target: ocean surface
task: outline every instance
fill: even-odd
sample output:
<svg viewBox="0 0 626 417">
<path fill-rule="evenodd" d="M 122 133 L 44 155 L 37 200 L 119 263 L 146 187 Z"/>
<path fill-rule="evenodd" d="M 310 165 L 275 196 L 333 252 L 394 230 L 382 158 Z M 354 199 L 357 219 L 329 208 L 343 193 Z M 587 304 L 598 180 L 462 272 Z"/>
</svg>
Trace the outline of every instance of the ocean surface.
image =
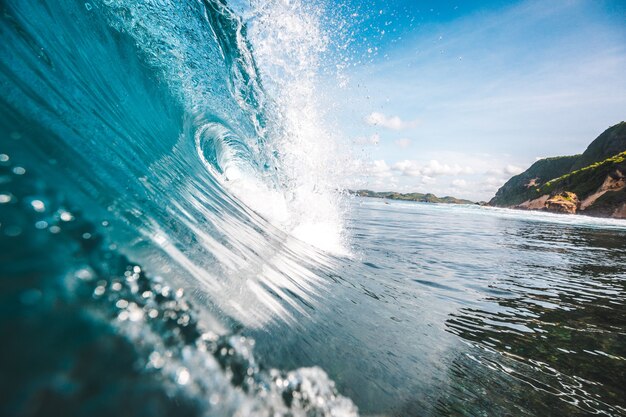
<svg viewBox="0 0 626 417">
<path fill-rule="evenodd" d="M 626 415 L 626 222 L 485 208 L 361 199 L 340 192 L 337 180 L 351 155 L 335 139 L 333 125 L 326 124 L 319 77 L 338 48 L 323 29 L 331 2 L 151 0 L 45 1 L 1 1 L 0 6 L 0 381 L 0 416 L 261 416 Z"/>
</svg>

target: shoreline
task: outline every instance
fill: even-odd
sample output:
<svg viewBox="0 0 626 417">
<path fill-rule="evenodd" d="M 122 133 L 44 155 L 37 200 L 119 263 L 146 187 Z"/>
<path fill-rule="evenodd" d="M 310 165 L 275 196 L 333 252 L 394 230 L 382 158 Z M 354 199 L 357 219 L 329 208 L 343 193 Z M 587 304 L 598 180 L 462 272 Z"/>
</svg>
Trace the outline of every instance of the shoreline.
<svg viewBox="0 0 626 417">
<path fill-rule="evenodd" d="M 389 200 L 396 202 L 404 202 L 426 204 L 430 204 L 452 206 L 464 206 L 481 207 L 491 209 L 500 209 L 523 212 L 531 212 L 557 215 L 561 215 L 565 217 L 583 217 L 593 219 L 602 219 L 611 220 L 626 221 L 626 217 L 617 217 L 611 216 L 593 215 L 589 213 L 580 212 L 574 213 L 567 213 L 549 210 L 544 208 L 542 209 L 532 209 L 516 206 L 499 206 L 491 205 L 487 203 L 483 204 L 475 203 L 443 203 L 422 201 L 395 199 L 390 198 Z M 350 195 L 354 197 L 365 198 L 380 200 L 387 200 L 383 197 L 363 196 L 352 194 Z"/>
</svg>

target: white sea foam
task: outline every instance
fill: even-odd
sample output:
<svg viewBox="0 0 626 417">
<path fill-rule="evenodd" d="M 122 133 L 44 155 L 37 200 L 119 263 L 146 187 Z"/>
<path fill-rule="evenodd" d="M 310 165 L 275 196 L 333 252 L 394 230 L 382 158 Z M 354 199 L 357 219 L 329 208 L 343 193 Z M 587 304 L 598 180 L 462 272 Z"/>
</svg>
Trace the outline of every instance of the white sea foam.
<svg viewBox="0 0 626 417">
<path fill-rule="evenodd" d="M 328 47 L 329 38 L 322 28 L 321 16 L 324 12 L 323 5 L 318 2 L 286 1 L 279 0 L 265 1 L 254 0 L 243 15 L 248 29 L 248 34 L 265 88 L 273 100 L 273 114 L 278 118 L 270 123 L 269 133 L 273 138 L 273 149 L 278 155 L 279 179 L 285 199 L 288 217 L 280 216 L 281 226 L 288 229 L 296 237 L 321 249 L 339 254 L 347 254 L 343 233 L 343 201 L 337 190 L 338 179 L 342 177 L 338 140 L 329 127 L 318 95 L 321 57 Z M 250 192 L 250 186 L 238 184 L 246 190 L 244 199 L 256 209 L 261 198 Z M 275 213 L 269 219 L 277 220 Z"/>
</svg>

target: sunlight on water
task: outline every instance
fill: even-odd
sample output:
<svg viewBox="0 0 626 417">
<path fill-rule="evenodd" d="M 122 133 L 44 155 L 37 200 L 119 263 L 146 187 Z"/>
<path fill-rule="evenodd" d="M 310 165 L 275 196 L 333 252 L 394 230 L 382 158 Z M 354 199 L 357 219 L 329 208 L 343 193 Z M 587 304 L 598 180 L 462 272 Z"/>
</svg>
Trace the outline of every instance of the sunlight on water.
<svg viewBox="0 0 626 417">
<path fill-rule="evenodd" d="M 327 116 L 332 87 L 321 87 L 320 72 L 345 68 L 347 61 L 324 65 L 332 38 L 326 15 L 332 15 L 342 36 L 347 29 L 330 3 L 322 1 L 150 1 L 105 0 L 88 2 L 4 1 L 0 15 L 0 231 L 0 321 L 3 337 L 0 349 L 0 415 L 38 415 L 57 408 L 67 415 L 297 416 L 416 415 L 624 415 L 626 227 L 623 221 L 462 206 L 393 203 L 346 197 L 338 189 L 350 165 L 344 144 Z"/>
</svg>

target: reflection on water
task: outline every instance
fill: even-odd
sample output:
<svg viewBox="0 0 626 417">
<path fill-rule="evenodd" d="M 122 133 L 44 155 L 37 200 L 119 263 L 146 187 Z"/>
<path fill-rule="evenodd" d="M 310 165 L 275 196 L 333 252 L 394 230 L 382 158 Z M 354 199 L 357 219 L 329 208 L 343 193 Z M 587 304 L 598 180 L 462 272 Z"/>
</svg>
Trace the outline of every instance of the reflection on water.
<svg viewBox="0 0 626 417">
<path fill-rule="evenodd" d="M 465 207 L 393 202 L 387 206 L 378 200 L 356 200 L 351 225 L 358 260 L 345 261 L 328 280 L 332 283 L 314 312 L 293 327 L 269 327 L 254 334 L 258 351 L 271 364 L 287 367 L 317 364 L 329 372 L 341 392 L 353 398 L 363 414 L 408 416 L 439 415 L 618 415 L 626 413 L 624 385 L 626 378 L 626 223 L 612 221 Z"/>
<path fill-rule="evenodd" d="M 525 408 L 545 414 L 557 408 L 567 415 L 588 413 L 617 414 L 626 410 L 624 383 L 626 379 L 626 308 L 624 304 L 626 270 L 625 255 L 626 240 L 623 232 L 545 225 L 539 228 L 532 224 L 522 223 L 505 228 L 502 243 L 516 258 L 506 263 L 511 267 L 497 280 L 490 284 L 484 307 L 466 307 L 451 315 L 446 322 L 449 331 L 470 342 L 466 357 L 455 361 L 453 375 L 460 382 L 473 381 L 463 389 L 469 398 L 475 398 L 478 394 L 489 397 L 499 407 L 506 406 L 497 402 L 505 395 L 507 403 L 515 402 L 526 403 Z M 478 375 L 467 370 L 477 368 L 487 368 Z M 468 408 L 463 404 L 456 404 L 457 409 Z"/>
</svg>

